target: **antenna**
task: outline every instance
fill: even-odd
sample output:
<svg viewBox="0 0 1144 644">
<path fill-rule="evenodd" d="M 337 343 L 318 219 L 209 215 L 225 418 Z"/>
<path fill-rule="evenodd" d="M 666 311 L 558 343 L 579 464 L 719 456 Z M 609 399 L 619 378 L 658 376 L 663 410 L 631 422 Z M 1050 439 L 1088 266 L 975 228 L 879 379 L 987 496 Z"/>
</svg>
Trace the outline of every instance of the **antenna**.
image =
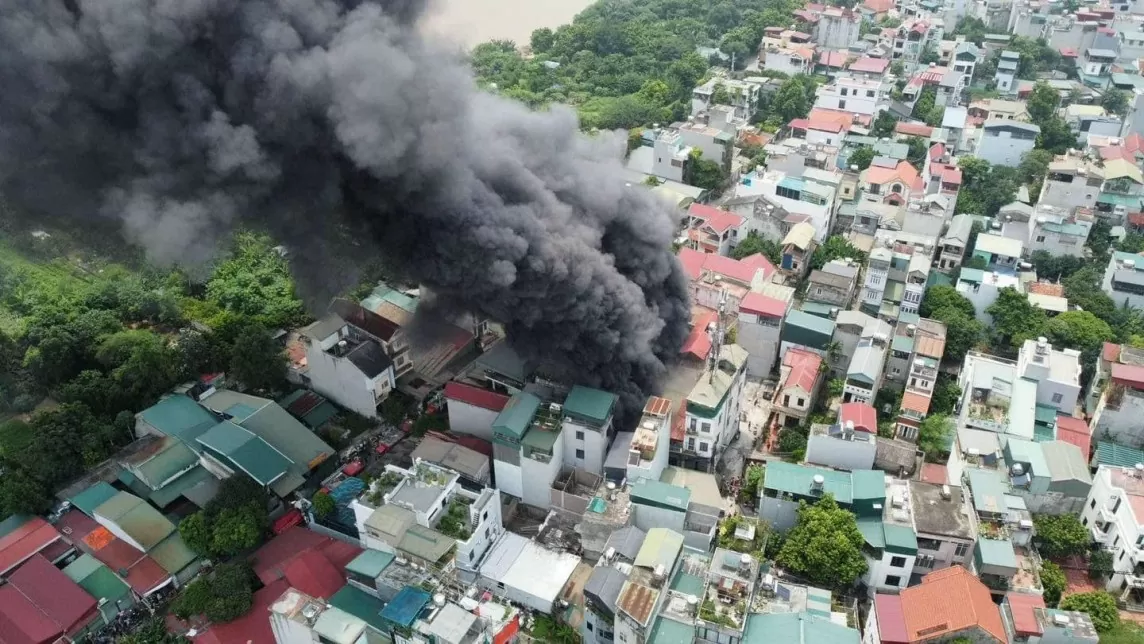
<svg viewBox="0 0 1144 644">
<path fill-rule="evenodd" d="M 719 359 L 725 335 L 724 323 L 723 320 L 726 309 L 727 299 L 727 293 L 725 288 L 721 290 L 717 316 L 713 333 L 710 363 L 711 367 L 709 373 L 709 382 L 713 382 L 715 372 L 718 368 Z"/>
</svg>

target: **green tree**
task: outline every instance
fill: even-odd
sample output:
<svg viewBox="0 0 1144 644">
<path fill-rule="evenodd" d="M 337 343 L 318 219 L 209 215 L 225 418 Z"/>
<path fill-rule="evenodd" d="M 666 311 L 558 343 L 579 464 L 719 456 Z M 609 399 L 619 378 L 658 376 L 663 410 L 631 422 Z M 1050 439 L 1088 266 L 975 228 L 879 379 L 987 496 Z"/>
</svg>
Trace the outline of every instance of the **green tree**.
<svg viewBox="0 0 1144 644">
<path fill-rule="evenodd" d="M 954 431 L 954 421 L 947 416 L 941 413 L 928 415 L 919 425 L 917 443 L 919 448 L 923 451 L 930 462 L 945 462 L 940 457 L 949 452 L 950 440 Z"/>
<path fill-rule="evenodd" d="M 984 334 L 984 326 L 972 316 L 966 315 L 964 311 L 958 308 L 947 307 L 935 310 L 930 317 L 944 323 L 947 330 L 944 360 L 960 363 L 968 352 L 982 341 Z"/>
<path fill-rule="evenodd" d="M 1070 126 L 1060 117 L 1055 116 L 1044 121 L 1037 122 L 1040 128 L 1040 133 L 1037 138 L 1036 143 L 1037 148 L 1046 150 L 1054 154 L 1064 154 L 1069 149 L 1078 148 L 1078 142 L 1075 134 Z"/>
<path fill-rule="evenodd" d="M 296 296 L 293 282 L 286 259 L 268 237 L 251 233 L 240 233 L 235 236 L 230 258 L 218 264 L 206 286 L 207 297 L 224 309 L 258 321 L 272 328 L 295 325 L 305 320 L 305 312 L 302 302 Z"/>
<path fill-rule="evenodd" d="M 1026 340 L 1038 337 L 1045 333 L 1049 321 L 1044 311 L 1032 305 L 1025 294 L 1010 286 L 999 290 L 997 299 L 986 310 L 993 320 L 993 330 L 1001 343 L 1010 349 L 1020 348 Z"/>
<path fill-rule="evenodd" d="M 1034 542 L 1042 556 L 1055 559 L 1082 554 L 1087 550 L 1091 540 L 1088 530 L 1075 515 L 1040 515 L 1034 515 L 1035 533 Z"/>
<path fill-rule="evenodd" d="M 823 585 L 833 588 L 849 587 L 867 571 L 867 564 L 862 553 L 864 539 L 857 526 L 854 514 L 838 505 L 832 495 L 829 494 L 812 505 L 800 501 L 796 525 L 789 531 L 785 542 L 776 559 L 777 564 L 817 585 Z"/>
<path fill-rule="evenodd" d="M 241 508 L 228 508 L 221 511 L 211 522 L 211 551 L 217 555 L 228 556 L 234 555 L 257 546 L 263 539 L 263 529 L 257 508 L 250 506 L 245 506 Z"/>
<path fill-rule="evenodd" d="M 712 191 L 721 189 L 727 181 L 727 175 L 722 166 L 713 160 L 707 160 L 702 157 L 702 151 L 696 148 L 691 151 L 688 163 L 686 180 L 689 185 Z"/>
<path fill-rule="evenodd" d="M 266 329 L 256 325 L 248 325 L 238 336 L 233 345 L 230 364 L 230 371 L 239 381 L 258 391 L 271 391 L 280 390 L 286 386 L 287 359 L 283 348 L 270 334 Z"/>
<path fill-rule="evenodd" d="M 930 413 L 951 414 L 955 406 L 961 397 L 962 391 L 954 377 L 944 373 L 939 373 L 935 386 L 934 393 L 931 399 L 930 409 Z"/>
<path fill-rule="evenodd" d="M 187 585 L 172 604 L 172 612 L 182 619 L 202 614 L 214 623 L 223 623 L 231 621 L 249 612 L 253 605 L 253 574 L 246 564 L 233 564 L 227 563 L 216 566 L 208 575 L 204 575 Z"/>
<path fill-rule="evenodd" d="M 880 110 L 871 127 L 870 136 L 878 138 L 889 137 L 893 135 L 896 127 L 897 121 L 889 111 L 885 110 Z"/>
<path fill-rule="evenodd" d="M 847 158 L 847 165 L 856 167 L 858 171 L 866 170 L 872 162 L 875 155 L 873 147 L 869 146 L 858 146 Z"/>
<path fill-rule="evenodd" d="M 319 491 L 312 496 L 313 511 L 315 516 L 320 519 L 324 519 L 331 514 L 336 511 L 336 505 L 332 497 L 327 492 Z"/>
<path fill-rule="evenodd" d="M 530 46 L 534 54 L 540 54 L 551 49 L 555 43 L 555 37 L 552 29 L 545 27 L 533 30 L 530 39 Z"/>
<path fill-rule="evenodd" d="M 820 269 L 827 263 L 836 259 L 850 258 L 860 264 L 864 264 L 866 254 L 850 243 L 846 238 L 839 235 L 835 235 L 828 238 L 814 250 L 811 261 L 811 268 Z"/>
<path fill-rule="evenodd" d="M 52 505 L 53 501 L 45 491 L 44 484 L 19 467 L 5 467 L 4 477 L 0 477 L 0 512 L 4 517 L 18 514 L 37 515 L 46 512 Z"/>
<path fill-rule="evenodd" d="M 946 285 L 937 285 L 926 290 L 919 308 L 919 312 L 922 317 L 932 317 L 937 310 L 948 308 L 957 309 L 971 317 L 975 316 L 976 312 L 973 303 L 963 295 L 957 291 L 955 287 Z"/>
<path fill-rule="evenodd" d="M 1034 149 L 1024 155 L 1018 168 L 1019 180 L 1029 186 L 1030 199 L 1035 202 L 1039 195 L 1044 180 L 1047 175 L 1049 163 L 1053 160 L 1053 153 L 1043 149 Z"/>
<path fill-rule="evenodd" d="M 962 188 L 959 193 L 955 212 L 991 216 L 996 215 L 1000 208 L 1012 202 L 1019 187 L 1018 169 L 1001 166 L 993 166 L 986 161 L 973 157 L 963 157 L 957 161 L 963 175 Z"/>
<path fill-rule="evenodd" d="M 921 91 L 912 109 L 911 116 L 915 119 L 920 120 L 924 120 L 928 117 L 935 107 L 936 91 L 934 87 L 930 86 L 925 86 Z"/>
<path fill-rule="evenodd" d="M 115 640 L 116 644 L 189 644 L 190 640 L 182 636 L 170 633 L 167 629 L 166 625 L 160 616 L 155 616 L 145 621 L 137 627 L 132 633 L 122 636 Z"/>
<path fill-rule="evenodd" d="M 732 257 L 735 259 L 742 259 L 757 254 L 763 254 L 768 260 L 777 265 L 781 259 L 781 247 L 778 242 L 764 238 L 755 231 L 751 231 L 732 249 Z"/>
<path fill-rule="evenodd" d="M 809 112 L 811 103 L 808 98 L 806 86 L 802 78 L 794 77 L 784 82 L 775 95 L 771 103 L 770 109 L 771 113 L 778 117 L 784 125 L 792 120 L 806 117 Z"/>
<path fill-rule="evenodd" d="M 1080 310 L 1061 313 L 1050 320 L 1047 329 L 1047 335 L 1053 344 L 1058 346 L 1075 348 L 1080 350 L 1084 353 L 1094 354 L 1101 346 L 1103 342 L 1114 336 L 1111 328 L 1108 323 L 1088 311 Z"/>
<path fill-rule="evenodd" d="M 1040 577 L 1043 590 L 1043 597 L 1047 606 L 1051 607 L 1055 607 L 1059 602 L 1063 592 L 1067 587 L 1067 578 L 1061 568 L 1056 564 L 1050 561 L 1043 561 L 1040 571 Z"/>
<path fill-rule="evenodd" d="M 1084 612 L 1089 615 L 1096 630 L 1100 633 L 1112 631 L 1119 625 L 1120 621 L 1116 600 L 1111 594 L 1103 591 L 1090 592 L 1070 595 L 1064 598 L 1059 605 L 1061 610 Z"/>
<path fill-rule="evenodd" d="M 201 511 L 189 515 L 180 521 L 178 527 L 180 535 L 189 548 L 200 555 L 207 556 L 211 555 L 211 530 L 206 513 Z"/>
<path fill-rule="evenodd" d="M 1054 89 L 1045 81 L 1037 81 L 1026 100 L 1026 108 L 1033 123 L 1042 123 L 1055 116 L 1060 103 L 1060 97 L 1058 91 Z"/>
<path fill-rule="evenodd" d="M 1090 551 L 1088 562 L 1088 575 L 1094 580 L 1101 581 L 1110 577 L 1114 571 L 1114 561 L 1111 551 L 1100 549 Z"/>
<path fill-rule="evenodd" d="M 1124 116 L 1128 111 L 1130 104 L 1129 98 L 1127 92 L 1113 89 L 1109 89 L 1101 98 L 1101 106 L 1108 112 L 1120 116 Z"/>
</svg>

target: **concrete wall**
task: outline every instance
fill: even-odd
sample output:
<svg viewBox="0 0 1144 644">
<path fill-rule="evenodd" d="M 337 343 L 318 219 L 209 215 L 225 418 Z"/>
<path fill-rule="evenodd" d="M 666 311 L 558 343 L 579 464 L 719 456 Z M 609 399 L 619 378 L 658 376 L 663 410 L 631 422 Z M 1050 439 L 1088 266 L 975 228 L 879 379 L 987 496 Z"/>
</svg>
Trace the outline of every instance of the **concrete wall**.
<svg viewBox="0 0 1144 644">
<path fill-rule="evenodd" d="M 609 442 L 608 435 L 611 425 L 611 420 L 603 428 L 593 428 L 566 417 L 563 422 L 562 438 L 564 454 L 563 462 L 566 467 L 582 469 L 597 475 L 602 475 Z M 583 451 L 583 457 L 577 457 L 577 450 Z"/>
<path fill-rule="evenodd" d="M 479 407 L 457 400 L 447 399 L 447 405 L 450 430 L 458 433 L 462 433 L 476 436 L 491 442 L 493 437 L 492 425 L 499 413 L 494 411 Z"/>
<path fill-rule="evenodd" d="M 809 437 L 806 452 L 806 462 L 850 471 L 857 470 L 873 469 L 876 447 L 874 440 L 845 440 L 822 434 L 814 434 Z"/>
<path fill-rule="evenodd" d="M 521 471 L 522 489 L 520 497 L 526 504 L 542 508 L 548 508 L 550 502 L 549 491 L 560 471 L 563 463 L 564 447 L 562 440 L 557 440 L 553 446 L 553 455 L 546 463 L 532 458 L 521 457 Z M 498 470 L 497 477 L 498 484 L 501 478 Z"/>
<path fill-rule="evenodd" d="M 1071 182 L 1055 181 L 1046 178 L 1039 200 L 1042 203 L 1064 208 L 1070 212 L 1077 207 L 1093 208 L 1100 193 L 1100 179 L 1094 179 L 1098 185 L 1092 186 L 1088 185 L 1087 176 L 1075 176 Z"/>
<path fill-rule="evenodd" d="M 862 580 L 868 585 L 868 590 L 871 595 L 876 591 L 899 591 L 908 586 L 911 574 L 914 568 L 916 557 L 912 555 L 905 555 L 884 551 L 880 559 L 867 556 L 868 570 Z M 895 558 L 900 558 L 905 562 L 900 566 L 892 566 Z M 891 584 L 887 577 L 898 577 L 897 584 Z"/>
<path fill-rule="evenodd" d="M 682 512 L 633 502 L 631 506 L 632 516 L 632 524 L 645 532 L 656 527 L 664 527 L 682 533 L 684 528 L 686 513 Z"/>
<path fill-rule="evenodd" d="M 921 574 L 942 569 L 957 564 L 967 566 L 972 558 L 974 541 L 970 540 L 953 541 L 941 535 L 935 535 L 923 533 L 918 533 L 916 538 L 935 540 L 939 544 L 937 550 L 933 550 L 919 546 L 918 555 L 928 555 L 934 558 L 934 565 L 929 569 L 917 567 L 917 572 Z M 959 558 L 956 554 L 958 545 L 965 545 L 965 553 Z"/>
<path fill-rule="evenodd" d="M 523 478 L 522 469 L 519 464 L 520 458 L 517 453 L 517 463 L 513 463 L 505 460 L 498 459 L 494 460 L 494 472 L 497 489 L 516 498 L 523 498 Z M 495 444 L 495 449 L 507 449 L 505 448 Z"/>
<path fill-rule="evenodd" d="M 505 531 L 503 524 L 500 493 L 487 487 L 470 507 L 470 526 L 474 517 L 477 523 L 469 539 L 464 542 L 458 542 L 456 556 L 457 568 L 471 572 L 476 571 L 495 542 Z M 472 496 L 463 492 L 458 492 L 466 496 Z"/>
<path fill-rule="evenodd" d="M 340 405 L 366 417 L 373 418 L 377 417 L 377 401 L 383 398 L 375 398 L 375 385 L 349 360 L 336 357 L 321 350 L 320 345 L 308 342 L 306 351 L 312 388 L 319 393 L 331 399 Z M 378 377 L 387 383 L 386 388 L 391 390 L 394 385 L 393 371 L 391 367 Z"/>
<path fill-rule="evenodd" d="M 773 325 L 759 323 L 761 316 L 741 311 L 738 313 L 739 321 L 736 342 L 748 352 L 747 372 L 750 376 L 762 378 L 768 376 L 775 367 L 780 343 L 781 321 L 775 320 Z M 765 321 L 770 321 L 770 318 L 761 318 Z"/>
</svg>

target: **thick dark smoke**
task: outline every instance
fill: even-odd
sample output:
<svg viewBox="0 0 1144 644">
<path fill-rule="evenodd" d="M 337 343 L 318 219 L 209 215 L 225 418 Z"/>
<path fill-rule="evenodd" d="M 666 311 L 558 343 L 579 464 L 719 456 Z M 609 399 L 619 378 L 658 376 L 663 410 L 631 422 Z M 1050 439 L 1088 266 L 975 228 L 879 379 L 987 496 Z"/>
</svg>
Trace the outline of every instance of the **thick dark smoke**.
<svg viewBox="0 0 1144 644">
<path fill-rule="evenodd" d="M 558 107 L 541 114 L 477 90 L 463 62 L 420 35 L 416 27 L 423 0 L 5 0 L 0 6 L 0 192 L 17 210 L 37 216 L 118 217 L 127 235 L 159 261 L 201 265 L 236 226 L 267 227 L 294 251 L 296 272 L 304 285 L 320 290 L 350 280 L 347 258 L 377 255 L 404 279 L 429 286 L 439 308 L 476 311 L 504 323 L 514 347 L 526 355 L 550 361 L 577 380 L 622 393 L 628 410 L 656 388 L 686 332 L 689 315 L 685 279 L 669 249 L 673 225 L 670 213 L 642 188 L 627 186 L 619 176 L 623 138 L 612 134 L 584 138 L 572 111 Z"/>
</svg>

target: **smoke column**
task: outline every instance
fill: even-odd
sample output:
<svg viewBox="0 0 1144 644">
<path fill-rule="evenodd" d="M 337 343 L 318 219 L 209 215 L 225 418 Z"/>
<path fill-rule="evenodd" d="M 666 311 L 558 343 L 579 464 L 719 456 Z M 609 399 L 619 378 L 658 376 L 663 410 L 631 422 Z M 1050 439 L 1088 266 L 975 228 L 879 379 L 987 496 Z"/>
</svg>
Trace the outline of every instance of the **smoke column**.
<svg viewBox="0 0 1144 644">
<path fill-rule="evenodd" d="M 417 33 L 422 0 L 4 0 L 0 15 L 0 189 L 15 210 L 37 216 L 119 217 L 128 238 L 144 246 L 155 261 L 201 265 L 236 226 L 253 225 L 270 230 L 295 252 L 294 269 L 302 285 L 315 289 L 347 281 L 347 258 L 378 256 L 404 279 L 428 286 L 438 309 L 478 312 L 503 323 L 516 350 L 555 365 L 575 381 L 619 392 L 629 413 L 656 389 L 687 331 L 689 311 L 684 275 L 670 251 L 672 212 L 641 187 L 626 186 L 619 174 L 623 140 L 616 134 L 582 137 L 574 113 L 564 107 L 538 112 L 477 90 L 465 63 Z"/>
</svg>

